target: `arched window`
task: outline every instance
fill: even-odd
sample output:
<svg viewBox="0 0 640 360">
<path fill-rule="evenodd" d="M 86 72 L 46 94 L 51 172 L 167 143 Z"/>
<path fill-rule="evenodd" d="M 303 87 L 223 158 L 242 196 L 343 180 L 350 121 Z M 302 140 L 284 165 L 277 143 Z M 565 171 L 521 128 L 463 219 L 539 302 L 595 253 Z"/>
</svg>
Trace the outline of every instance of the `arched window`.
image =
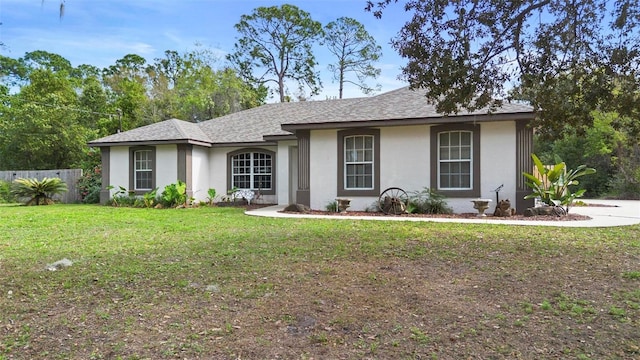
<svg viewBox="0 0 640 360">
<path fill-rule="evenodd" d="M 259 150 L 249 151 L 244 150 L 232 153 L 229 158 L 230 164 L 230 187 L 234 188 L 250 190 L 259 190 L 264 193 L 270 191 L 274 191 L 275 187 L 274 182 L 274 155 L 272 152 Z"/>
</svg>

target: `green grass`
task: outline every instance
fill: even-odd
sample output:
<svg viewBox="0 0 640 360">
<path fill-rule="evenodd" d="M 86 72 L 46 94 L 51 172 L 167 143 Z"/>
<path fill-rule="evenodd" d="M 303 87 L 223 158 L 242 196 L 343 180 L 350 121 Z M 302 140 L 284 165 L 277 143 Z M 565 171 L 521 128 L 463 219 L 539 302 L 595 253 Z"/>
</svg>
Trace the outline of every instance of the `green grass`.
<svg viewBox="0 0 640 360">
<path fill-rule="evenodd" d="M 598 358 L 624 358 L 639 355 L 634 339 L 640 331 L 638 259 L 640 255 L 640 226 L 592 229 L 507 226 L 503 225 L 263 218 L 246 216 L 236 208 L 140 209 L 79 205 L 59 205 L 42 207 L 0 206 L 0 359 L 57 358 L 260 358 L 349 357 L 354 358 L 497 357 L 529 354 L 529 343 L 538 348 Z M 74 262 L 71 267 L 52 272 L 45 270 L 46 265 L 65 258 Z M 599 342 L 579 341 L 595 335 Z M 552 352 L 535 358 L 552 358 Z M 555 341 L 560 335 L 568 341 Z"/>
</svg>

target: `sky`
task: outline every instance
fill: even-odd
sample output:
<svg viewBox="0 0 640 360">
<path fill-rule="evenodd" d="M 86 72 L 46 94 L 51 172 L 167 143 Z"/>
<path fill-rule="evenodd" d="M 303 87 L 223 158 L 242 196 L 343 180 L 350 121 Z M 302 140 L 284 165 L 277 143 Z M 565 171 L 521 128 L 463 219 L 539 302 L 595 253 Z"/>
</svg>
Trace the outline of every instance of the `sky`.
<svg viewBox="0 0 640 360">
<path fill-rule="evenodd" d="M 381 76 L 368 84 L 381 84 L 381 93 L 407 85 L 397 79 L 405 62 L 389 44 L 410 16 L 397 4 L 388 8 L 381 19 L 377 19 L 370 13 L 365 11 L 366 0 L 294 0 L 286 1 L 264 0 L 66 0 L 63 19 L 59 17 L 60 0 L 0 0 L 0 42 L 5 44 L 0 50 L 1 54 L 12 58 L 21 58 L 27 52 L 42 50 L 60 55 L 70 61 L 73 66 L 88 64 L 103 68 L 108 67 L 128 54 L 142 55 L 150 64 L 157 58 L 163 58 L 165 50 L 173 50 L 182 53 L 196 48 L 197 44 L 220 55 L 221 65 L 225 63 L 224 56 L 232 51 L 239 35 L 234 27 L 242 15 L 250 15 L 256 7 L 279 6 L 285 3 L 292 4 L 309 13 L 313 19 L 324 25 L 341 17 L 351 17 L 362 23 L 382 48 L 382 57 L 375 67 L 381 68 Z M 338 87 L 327 68 L 334 59 L 327 49 L 318 44 L 314 50 L 319 65 L 317 69 L 321 74 L 323 91 L 311 99 L 320 100 L 338 96 Z M 345 85 L 344 98 L 366 96 L 353 85 Z"/>
</svg>

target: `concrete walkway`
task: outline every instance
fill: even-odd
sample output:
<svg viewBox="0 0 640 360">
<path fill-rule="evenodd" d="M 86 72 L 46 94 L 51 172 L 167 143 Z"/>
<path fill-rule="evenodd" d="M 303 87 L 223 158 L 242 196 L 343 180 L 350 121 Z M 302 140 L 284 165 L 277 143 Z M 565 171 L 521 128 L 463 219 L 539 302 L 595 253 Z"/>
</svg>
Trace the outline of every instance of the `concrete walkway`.
<svg viewBox="0 0 640 360">
<path fill-rule="evenodd" d="M 577 221 L 532 221 L 497 219 L 492 217 L 471 219 L 429 218 L 394 216 L 331 216 L 311 214 L 294 214 L 279 212 L 286 206 L 280 205 L 246 211 L 246 215 L 280 218 L 327 218 L 339 220 L 351 220 L 355 219 L 385 221 L 417 221 L 463 223 L 474 223 L 520 225 L 537 226 L 570 227 L 605 227 L 624 226 L 640 224 L 640 201 L 624 200 L 581 200 L 585 203 L 607 205 L 603 206 L 571 207 L 569 212 L 589 216 L 591 220 Z"/>
</svg>

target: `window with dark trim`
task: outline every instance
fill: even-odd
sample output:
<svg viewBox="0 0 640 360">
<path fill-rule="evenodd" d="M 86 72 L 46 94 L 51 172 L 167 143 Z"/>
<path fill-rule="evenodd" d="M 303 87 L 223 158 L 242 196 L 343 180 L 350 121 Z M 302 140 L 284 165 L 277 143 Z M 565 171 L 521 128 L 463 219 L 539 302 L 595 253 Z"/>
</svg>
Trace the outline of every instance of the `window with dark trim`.
<svg viewBox="0 0 640 360">
<path fill-rule="evenodd" d="M 378 129 L 351 129 L 338 132 L 338 196 L 364 196 L 379 195 L 380 171 L 379 167 L 380 132 Z"/>
<path fill-rule="evenodd" d="M 457 190 L 468 190 L 472 188 L 472 139 L 472 131 L 448 131 L 438 133 L 438 189 Z"/>
<path fill-rule="evenodd" d="M 480 155 L 480 126 L 471 124 L 451 124 L 447 125 L 433 126 L 431 130 L 431 187 L 436 189 L 440 193 L 448 197 L 471 197 L 480 195 Z"/>
<path fill-rule="evenodd" d="M 155 188 L 156 163 L 155 158 L 155 147 L 132 147 L 129 154 L 130 162 L 130 180 L 129 189 L 133 191 L 137 194 L 143 194 Z"/>
<path fill-rule="evenodd" d="M 352 135 L 344 137 L 345 177 L 345 189 L 350 190 L 373 189 L 373 172 L 374 168 L 373 155 L 373 145 L 374 137 L 371 135 Z"/>
<path fill-rule="evenodd" d="M 263 194 L 275 194 L 275 153 L 261 149 L 246 149 L 233 152 L 228 155 L 228 165 L 230 177 L 229 182 L 229 188 L 235 188 L 249 190 L 258 190 Z"/>
</svg>

